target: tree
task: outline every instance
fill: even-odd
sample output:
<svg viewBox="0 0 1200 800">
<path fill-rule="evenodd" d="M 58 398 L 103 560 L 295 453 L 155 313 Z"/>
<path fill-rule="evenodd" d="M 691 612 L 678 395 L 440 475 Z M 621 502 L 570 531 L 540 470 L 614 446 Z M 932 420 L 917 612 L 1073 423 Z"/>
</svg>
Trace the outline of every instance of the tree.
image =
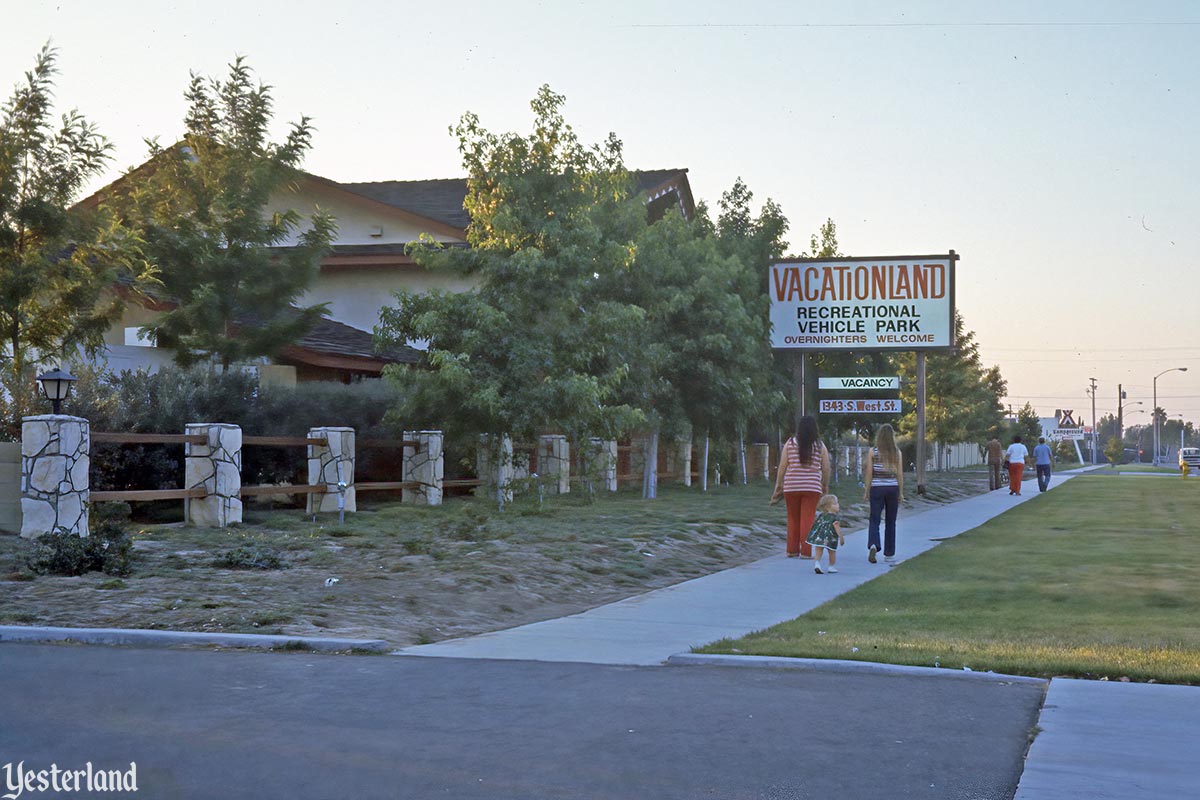
<svg viewBox="0 0 1200 800">
<path fill-rule="evenodd" d="M 57 52 L 48 45 L 37 56 L 34 67 L 4 105 L 0 129 L 0 330 L 10 359 L 4 371 L 4 383 L 10 399 L 6 423 L 19 427 L 33 385 L 27 370 L 36 363 L 69 357 L 81 346 L 90 356 L 103 346 L 103 333 L 121 315 L 120 295 L 111 291 L 121 277 L 134 289 L 152 278 L 152 272 L 139 257 L 138 239 L 103 208 L 82 208 L 71 204 L 90 179 L 99 176 L 111 157 L 111 144 L 75 109 L 54 122 L 51 111 Z"/>
<path fill-rule="evenodd" d="M 1022 441 L 1028 444 L 1030 451 L 1042 433 L 1040 418 L 1031 404 L 1027 401 L 1017 412 L 1015 434 L 1022 436 Z"/>
<path fill-rule="evenodd" d="M 148 327 L 162 346 L 172 349 L 179 364 L 213 358 L 226 367 L 235 362 L 276 354 L 282 347 L 299 339 L 324 312 L 324 305 L 298 307 L 295 302 L 312 283 L 336 230 L 333 218 L 319 210 L 305 220 L 294 210 L 268 212 L 271 199 L 297 176 L 298 167 L 311 145 L 312 128 L 308 116 L 294 123 L 282 144 L 269 141 L 268 134 L 273 115 L 270 87 L 254 81 L 253 72 L 239 56 L 224 81 L 193 75 L 185 96 L 189 104 L 183 140 L 168 149 L 150 141 L 150 165 L 128 177 L 127 210 L 145 232 L 148 252 L 160 268 L 164 292 L 174 305 Z"/>
<path fill-rule="evenodd" d="M 603 286 L 617 301 L 641 308 L 644 315 L 642 358 L 632 366 L 627 388 L 629 403 L 645 410 L 653 440 L 658 429 L 675 436 L 719 430 L 743 439 L 748 422 L 773 403 L 764 377 L 769 375 L 770 353 L 767 345 L 763 297 L 752 289 L 750 304 L 743 297 L 740 286 L 749 271 L 738 257 L 721 254 L 716 240 L 706 234 L 703 224 L 687 221 L 677 215 L 669 215 L 642 230 L 636 241 L 636 256 L 630 270 Z M 646 458 L 648 488 L 655 482 L 655 459 Z"/>
<path fill-rule="evenodd" d="M 719 435 L 736 435 L 739 447 L 755 424 L 763 431 L 775 431 L 787 423 L 792 388 L 790 364 L 780 369 L 770 343 L 770 334 L 768 286 L 770 265 L 783 256 L 788 246 L 785 236 L 789 228 L 789 222 L 778 204 L 768 197 L 755 216 L 751 207 L 754 194 L 739 176 L 730 189 L 722 194 L 716 224 L 709 229 L 707 209 L 698 209 L 697 222 L 699 232 L 715 236 L 718 252 L 733 259 L 737 271 L 733 286 L 755 326 L 747 343 L 754 343 L 753 349 L 744 354 L 743 370 L 749 381 L 749 404 L 737 415 L 711 419 L 701 427 L 707 442 L 710 431 Z M 722 420 L 735 423 L 733 427 L 715 424 Z M 706 479 L 707 462 L 701 467 Z"/>
<path fill-rule="evenodd" d="M 645 225 L 645 209 L 631 200 L 632 182 L 623 165 L 621 143 L 613 136 L 595 147 L 582 144 L 560 112 L 565 99 L 544 85 L 531 103 L 535 123 L 530 135 L 489 133 L 470 112 L 453 128 L 468 176 L 469 249 L 420 246 L 413 251 L 414 261 L 427 268 L 452 270 L 475 277 L 478 287 L 467 292 L 397 293 L 397 305 L 383 310 L 376 337 L 385 342 L 427 339 L 431 371 L 388 370 L 388 378 L 407 387 L 408 401 L 396 412 L 411 420 L 442 418 L 450 408 L 459 422 L 470 429 L 528 437 L 542 430 L 560 430 L 578 442 L 586 436 L 611 436 L 645 422 L 644 413 L 618 398 L 628 376 L 643 358 L 644 314 L 641 308 L 615 299 L 599 288 L 632 268 L 636 233 Z"/>
<path fill-rule="evenodd" d="M 1123 462 L 1124 450 L 1123 442 L 1116 435 L 1109 438 L 1104 450 L 1104 454 L 1108 459 L 1110 463 L 1110 467 L 1115 467 Z"/>
<path fill-rule="evenodd" d="M 965 329 L 965 322 L 960 314 L 955 312 L 955 347 L 949 350 L 929 352 L 926 357 L 926 432 L 931 440 L 946 443 L 985 441 L 1000 425 L 1003 409 L 1000 400 L 1007 388 L 996 367 L 984 368 L 974 333 Z M 901 374 L 901 397 L 903 406 L 908 409 L 901 421 L 902 430 L 912 433 L 916 428 L 916 353 L 906 352 L 897 356 Z M 1034 443 L 1040 434 L 1040 425 L 1035 411 L 1028 404 L 1018 412 L 1017 432 Z M 1031 415 L 1031 423 L 1021 415 Z"/>
</svg>

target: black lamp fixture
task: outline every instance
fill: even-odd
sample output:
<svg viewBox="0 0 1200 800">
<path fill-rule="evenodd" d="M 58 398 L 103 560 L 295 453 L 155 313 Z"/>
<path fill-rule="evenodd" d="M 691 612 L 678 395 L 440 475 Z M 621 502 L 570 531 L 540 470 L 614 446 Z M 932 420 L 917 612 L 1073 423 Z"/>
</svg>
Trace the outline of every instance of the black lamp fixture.
<svg viewBox="0 0 1200 800">
<path fill-rule="evenodd" d="M 60 367 L 54 370 L 38 376 L 37 380 L 44 396 L 51 401 L 54 415 L 61 415 L 61 404 L 69 396 L 72 384 L 77 381 L 76 377 Z"/>
</svg>

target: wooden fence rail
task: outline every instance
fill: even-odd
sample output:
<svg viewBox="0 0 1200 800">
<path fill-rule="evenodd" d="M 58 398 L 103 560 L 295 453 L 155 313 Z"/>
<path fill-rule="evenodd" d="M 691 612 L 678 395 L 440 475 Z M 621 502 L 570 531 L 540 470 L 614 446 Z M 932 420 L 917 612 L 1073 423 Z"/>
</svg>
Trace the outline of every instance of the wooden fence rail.
<svg viewBox="0 0 1200 800">
<path fill-rule="evenodd" d="M 136 444 L 193 444 L 202 445 L 207 444 L 208 440 L 207 436 L 200 434 L 176 434 L 91 432 L 91 439 L 93 443 Z"/>
<path fill-rule="evenodd" d="M 298 446 L 324 446 L 328 441 L 323 437 L 304 437 L 270 436 L 244 435 L 242 439 L 243 446 L 277 446 L 281 447 Z"/>
<path fill-rule="evenodd" d="M 202 498 L 207 496 L 207 490 L 202 487 L 190 489 L 135 490 L 95 491 L 89 493 L 89 502 L 174 500 L 194 498 Z"/>
</svg>

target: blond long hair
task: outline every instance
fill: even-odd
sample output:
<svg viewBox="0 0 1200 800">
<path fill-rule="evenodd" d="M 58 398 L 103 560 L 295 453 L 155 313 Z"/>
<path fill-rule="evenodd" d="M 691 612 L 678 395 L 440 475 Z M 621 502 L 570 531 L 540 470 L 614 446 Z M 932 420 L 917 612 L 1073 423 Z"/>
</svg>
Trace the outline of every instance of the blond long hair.
<svg viewBox="0 0 1200 800">
<path fill-rule="evenodd" d="M 896 475 L 900 475 L 902 471 L 902 455 L 895 441 L 895 432 L 891 425 L 883 424 L 878 429 L 876 434 L 875 447 L 879 454 L 880 460 L 886 468 Z"/>
</svg>

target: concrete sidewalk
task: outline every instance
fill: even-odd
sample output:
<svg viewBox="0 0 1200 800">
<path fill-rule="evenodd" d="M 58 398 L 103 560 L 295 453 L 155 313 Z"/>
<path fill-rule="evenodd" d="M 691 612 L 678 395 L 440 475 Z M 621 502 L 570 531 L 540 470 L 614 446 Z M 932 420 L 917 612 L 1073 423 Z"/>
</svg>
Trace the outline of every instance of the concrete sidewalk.
<svg viewBox="0 0 1200 800">
<path fill-rule="evenodd" d="M 839 550 L 838 574 L 815 575 L 812 561 L 774 556 L 577 614 L 500 631 L 401 649 L 396 654 L 422 656 L 505 659 L 635 665 L 659 665 L 671 656 L 724 637 L 738 637 L 794 618 L 891 569 L 879 555 L 879 564 L 866 561 L 866 530 L 847 533 L 845 546 Z M 897 558 L 900 563 L 930 549 L 943 540 L 976 527 L 1019 504 L 1037 499 L 1036 485 L 1026 481 L 1026 491 L 1017 498 L 1002 489 L 909 516 L 901 509 L 897 527 Z M 1051 488 L 1062 484 L 1072 473 L 1055 475 Z"/>
</svg>

